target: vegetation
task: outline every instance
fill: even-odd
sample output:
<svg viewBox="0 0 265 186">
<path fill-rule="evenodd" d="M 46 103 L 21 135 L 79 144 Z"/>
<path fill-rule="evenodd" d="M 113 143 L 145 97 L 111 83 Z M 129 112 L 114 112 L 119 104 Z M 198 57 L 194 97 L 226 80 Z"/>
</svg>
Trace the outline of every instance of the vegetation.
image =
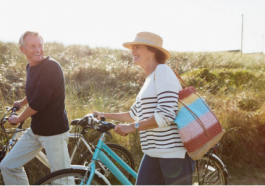
<svg viewBox="0 0 265 186">
<path fill-rule="evenodd" d="M 265 166 L 264 155 L 265 157 L 265 103 L 265 56 L 261 54 L 246 54 L 222 52 L 210 53 L 185 53 L 171 52 L 172 58 L 166 63 L 177 71 L 189 86 L 194 86 L 205 99 L 216 114 L 222 124 L 223 128 L 226 129 L 226 133 L 220 142 L 221 146 L 218 151 L 218 155 L 224 162 L 230 172 L 234 173 L 238 172 L 242 176 L 249 174 L 257 179 L 265 179 L 255 176 L 255 172 Z M 107 112 L 113 112 L 128 111 L 133 103 L 145 79 L 145 74 L 141 69 L 133 66 L 131 55 L 129 51 L 125 50 L 117 50 L 106 48 L 91 48 L 88 46 L 81 46 L 77 45 L 65 46 L 59 43 L 47 43 L 45 46 L 45 55 L 49 55 L 58 61 L 61 65 L 65 74 L 66 86 L 66 109 L 70 120 L 82 117 L 86 114 L 95 110 Z M 25 68 L 27 61 L 24 55 L 19 52 L 18 45 L 13 43 L 0 43 L 0 112 L 3 113 L 6 106 L 11 106 L 13 100 L 22 99 L 25 95 L 25 81 L 26 77 Z M 142 155 L 138 134 L 132 134 L 125 137 L 114 135 L 112 141 L 127 147 L 131 152 L 136 161 L 136 165 L 139 166 Z M 26 121 L 28 126 L 30 121 Z M 0 142 L 1 147 L 3 142 Z"/>
</svg>

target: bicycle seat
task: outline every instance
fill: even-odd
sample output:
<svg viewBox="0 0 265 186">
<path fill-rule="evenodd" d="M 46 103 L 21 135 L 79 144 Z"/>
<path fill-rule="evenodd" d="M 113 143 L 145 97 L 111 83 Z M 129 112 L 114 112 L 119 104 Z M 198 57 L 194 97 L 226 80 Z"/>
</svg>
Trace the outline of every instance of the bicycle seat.
<svg viewBox="0 0 265 186">
<path fill-rule="evenodd" d="M 71 125 L 78 125 L 78 123 L 80 120 L 81 119 L 76 119 L 71 121 Z"/>
</svg>

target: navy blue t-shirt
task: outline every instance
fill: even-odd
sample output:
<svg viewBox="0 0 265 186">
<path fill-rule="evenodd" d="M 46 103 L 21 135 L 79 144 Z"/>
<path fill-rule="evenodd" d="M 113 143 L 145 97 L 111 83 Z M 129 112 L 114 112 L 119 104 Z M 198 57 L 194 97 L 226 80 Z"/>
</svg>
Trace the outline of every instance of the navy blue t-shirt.
<svg viewBox="0 0 265 186">
<path fill-rule="evenodd" d="M 60 64 L 52 58 L 48 56 L 36 66 L 31 66 L 27 63 L 26 69 L 27 73 L 26 86 L 26 94 L 29 106 L 34 110 L 39 111 L 32 116 L 31 124 L 31 128 L 34 134 L 44 136 L 48 136 L 60 134 L 65 132 L 69 130 L 69 127 L 67 115 L 65 108 L 65 93 L 64 76 Z"/>
</svg>

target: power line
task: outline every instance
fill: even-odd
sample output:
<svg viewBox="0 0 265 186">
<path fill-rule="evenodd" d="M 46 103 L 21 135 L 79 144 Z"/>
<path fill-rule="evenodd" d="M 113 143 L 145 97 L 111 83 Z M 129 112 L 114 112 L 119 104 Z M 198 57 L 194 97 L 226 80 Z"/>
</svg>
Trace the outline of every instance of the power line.
<svg viewBox="0 0 265 186">
<path fill-rule="evenodd" d="M 222 12 L 231 14 L 242 15 L 240 14 L 232 13 L 232 12 L 225 10 L 212 6 L 208 5 L 210 4 L 206 4 L 196 1 L 190 0 L 191 3 L 194 3 L 203 7 L 206 7 L 210 9 L 214 9 Z"/>
</svg>

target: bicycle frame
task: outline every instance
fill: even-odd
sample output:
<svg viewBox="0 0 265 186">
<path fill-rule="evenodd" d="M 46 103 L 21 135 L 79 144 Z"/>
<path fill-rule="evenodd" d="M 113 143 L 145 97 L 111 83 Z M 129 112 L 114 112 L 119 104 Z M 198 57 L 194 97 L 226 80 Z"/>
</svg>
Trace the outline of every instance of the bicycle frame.
<svg viewBox="0 0 265 186">
<path fill-rule="evenodd" d="M 4 158 L 7 155 L 16 143 L 21 137 L 23 134 L 25 130 L 21 128 L 23 127 L 24 121 L 20 123 L 16 129 L 16 133 L 15 131 L 11 139 L 9 140 L 7 145 L 4 145 L 3 150 L 1 151 L 5 151 L 5 155 Z M 76 133 L 69 133 L 69 138 L 74 138 L 78 137 L 78 141 L 76 145 L 75 146 L 70 158 L 71 158 L 71 164 L 76 153 L 76 151 L 81 140 L 83 142 L 91 154 L 93 154 L 93 152 L 89 144 L 87 143 L 82 134 Z M 36 155 L 36 157 L 37 159 L 48 168 L 50 168 L 49 165 L 47 156 L 41 151 Z M 1 124 L 3 124 L 2 121 L 5 117 L 10 114 L 9 110 L 7 111 L 2 118 L 3 118 L 1 121 Z M 103 170 L 105 171 L 104 167 L 101 165 L 100 165 Z"/>
<path fill-rule="evenodd" d="M 83 142 L 91 154 L 93 154 L 93 152 L 90 146 L 86 141 L 81 134 L 77 134 L 69 133 L 69 138 L 74 138 L 78 137 L 79 138 L 77 143 L 74 148 L 70 158 L 72 162 L 79 144 L 80 144 L 81 140 Z M 13 137 L 9 141 L 8 145 L 3 147 L 6 149 L 6 156 L 12 148 L 17 140 L 22 136 L 23 131 L 19 131 L 21 132 L 14 133 Z M 36 157 L 37 159 L 48 168 L 50 168 L 49 165 L 47 156 L 41 151 L 36 155 Z M 104 171 L 105 170 L 104 167 L 101 166 L 101 169 L 102 167 Z"/>
<path fill-rule="evenodd" d="M 77 150 L 79 143 L 80 145 L 81 140 L 85 145 L 91 154 L 93 154 L 93 152 L 90 146 L 86 141 L 84 137 L 80 134 L 74 133 L 69 133 L 69 138 L 74 138 L 78 137 L 78 139 L 77 143 L 74 147 L 73 151 L 70 157 L 71 162 L 71 164 L 73 160 Z M 40 160 L 45 166 L 49 168 L 48 160 L 46 155 L 41 151 L 36 155 L 36 158 Z M 103 166 L 103 170 L 105 170 L 104 168 Z"/>
<path fill-rule="evenodd" d="M 87 185 L 91 185 L 93 179 L 95 174 L 96 168 L 95 170 L 96 164 L 96 163 L 99 159 L 103 164 L 107 165 L 106 166 L 115 176 L 123 185 L 133 185 L 114 164 L 106 155 L 102 150 L 103 149 L 104 150 L 112 157 L 127 171 L 135 178 L 137 177 L 137 173 L 132 169 L 118 156 L 105 144 L 105 134 L 104 132 L 99 140 L 95 151 L 91 162 L 88 167 L 88 171 L 90 171 L 90 175 L 86 183 Z M 84 185 L 84 180 L 82 180 L 80 185 Z"/>
<path fill-rule="evenodd" d="M 93 154 L 93 151 L 90 146 L 84 138 L 82 134 L 77 134 L 69 133 L 69 138 L 78 138 L 78 140 L 75 146 L 74 147 L 73 151 L 70 158 L 71 158 L 71 162 L 72 162 L 74 157 L 76 153 L 76 151 L 81 141 L 83 142 L 91 154 Z"/>
</svg>

